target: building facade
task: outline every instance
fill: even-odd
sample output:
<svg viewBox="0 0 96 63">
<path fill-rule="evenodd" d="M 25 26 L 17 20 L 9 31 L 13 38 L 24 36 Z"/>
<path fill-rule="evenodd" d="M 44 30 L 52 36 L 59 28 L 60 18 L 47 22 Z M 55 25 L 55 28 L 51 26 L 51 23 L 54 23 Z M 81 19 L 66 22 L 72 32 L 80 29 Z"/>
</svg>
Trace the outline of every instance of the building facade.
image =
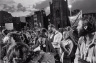
<svg viewBox="0 0 96 63">
<path fill-rule="evenodd" d="M 31 29 L 35 28 L 34 27 L 34 20 L 33 15 L 26 17 L 26 21 L 27 25 L 25 25 Z"/>
<path fill-rule="evenodd" d="M 5 23 L 12 23 L 12 15 L 9 13 L 5 11 L 0 11 L 0 30 L 4 29 L 5 27 Z"/>
<path fill-rule="evenodd" d="M 44 10 L 42 10 L 34 12 L 34 16 L 33 14 L 34 18 L 34 27 L 36 27 L 47 28 L 48 26 L 48 19 Z"/>
<path fill-rule="evenodd" d="M 67 1 L 61 0 L 52 0 L 52 4 L 50 1 L 50 19 L 51 23 L 55 25 L 57 29 L 58 28 L 63 28 L 67 26 L 70 26 L 70 23 L 68 18 L 69 12 L 68 8 Z"/>
<path fill-rule="evenodd" d="M 5 23 L 12 23 L 12 15 L 9 13 L 5 11 L 0 11 L 0 25 L 5 26 Z"/>
</svg>

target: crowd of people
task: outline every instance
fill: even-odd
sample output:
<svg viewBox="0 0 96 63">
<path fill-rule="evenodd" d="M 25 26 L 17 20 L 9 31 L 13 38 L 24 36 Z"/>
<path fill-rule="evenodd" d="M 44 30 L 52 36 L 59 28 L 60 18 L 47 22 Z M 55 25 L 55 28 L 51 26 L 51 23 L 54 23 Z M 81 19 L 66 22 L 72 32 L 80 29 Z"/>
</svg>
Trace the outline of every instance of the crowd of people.
<svg viewBox="0 0 96 63">
<path fill-rule="evenodd" d="M 89 20 L 89 19 L 85 17 L 81 19 L 79 19 L 78 25 L 73 27 L 69 26 L 64 28 L 56 29 L 56 27 L 52 24 L 51 23 L 48 27 L 48 30 L 44 28 L 39 28 L 32 30 L 26 30 L 22 29 L 21 31 L 10 30 L 12 31 L 7 30 L 3 30 L 0 36 L 2 36 L 2 40 L 0 37 L 0 44 L 1 48 L 0 59 L 2 62 L 0 63 L 96 63 L 96 41 L 95 22 L 94 24 L 93 20 Z"/>
</svg>

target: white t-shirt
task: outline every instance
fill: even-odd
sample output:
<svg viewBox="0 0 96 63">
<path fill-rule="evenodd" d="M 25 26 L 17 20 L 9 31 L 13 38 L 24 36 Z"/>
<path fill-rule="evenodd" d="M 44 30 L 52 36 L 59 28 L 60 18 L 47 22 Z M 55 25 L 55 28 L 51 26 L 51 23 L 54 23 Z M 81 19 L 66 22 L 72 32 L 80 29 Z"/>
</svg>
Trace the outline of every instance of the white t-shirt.
<svg viewBox="0 0 96 63">
<path fill-rule="evenodd" d="M 60 43 L 62 39 L 62 34 L 60 32 L 56 31 L 55 33 L 56 35 L 54 37 L 52 44 L 54 48 L 60 48 Z"/>
</svg>

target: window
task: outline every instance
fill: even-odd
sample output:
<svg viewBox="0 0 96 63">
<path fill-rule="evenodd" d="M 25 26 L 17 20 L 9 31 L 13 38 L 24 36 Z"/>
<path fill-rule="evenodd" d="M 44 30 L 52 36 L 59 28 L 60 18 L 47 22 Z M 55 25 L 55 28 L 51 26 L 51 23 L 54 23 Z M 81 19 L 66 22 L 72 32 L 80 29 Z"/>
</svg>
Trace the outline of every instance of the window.
<svg viewBox="0 0 96 63">
<path fill-rule="evenodd" d="M 60 10 L 56 10 L 56 17 L 59 17 L 60 15 Z"/>
</svg>

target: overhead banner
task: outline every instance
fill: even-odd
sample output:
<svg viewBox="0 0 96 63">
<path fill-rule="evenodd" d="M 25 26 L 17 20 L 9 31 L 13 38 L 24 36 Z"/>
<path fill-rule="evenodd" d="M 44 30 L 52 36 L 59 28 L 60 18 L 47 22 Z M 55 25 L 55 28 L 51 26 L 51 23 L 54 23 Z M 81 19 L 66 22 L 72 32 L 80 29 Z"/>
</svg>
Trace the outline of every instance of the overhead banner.
<svg viewBox="0 0 96 63">
<path fill-rule="evenodd" d="M 20 17 L 20 21 L 22 22 L 26 22 L 26 18 L 24 17 Z"/>
<path fill-rule="evenodd" d="M 5 28 L 8 30 L 13 30 L 14 28 L 13 23 L 5 23 Z"/>
</svg>

